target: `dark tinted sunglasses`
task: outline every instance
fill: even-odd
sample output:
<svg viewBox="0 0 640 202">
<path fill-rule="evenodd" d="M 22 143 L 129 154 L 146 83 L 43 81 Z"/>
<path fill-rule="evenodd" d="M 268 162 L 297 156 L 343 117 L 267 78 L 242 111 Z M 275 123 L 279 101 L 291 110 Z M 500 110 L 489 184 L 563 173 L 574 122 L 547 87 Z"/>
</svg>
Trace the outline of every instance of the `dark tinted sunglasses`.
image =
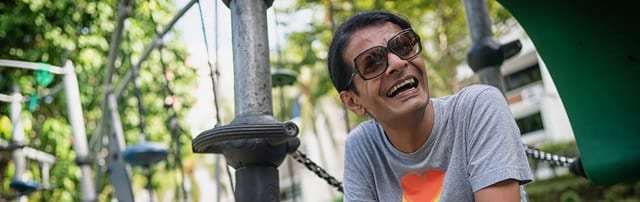
<svg viewBox="0 0 640 202">
<path fill-rule="evenodd" d="M 361 76 L 364 80 L 368 80 L 376 78 L 383 74 L 387 69 L 389 65 L 388 62 L 388 52 L 392 53 L 404 60 L 413 60 L 422 50 L 420 39 L 418 35 L 410 28 L 401 31 L 388 40 L 387 46 L 375 46 L 363 51 L 355 57 L 353 61 L 354 63 L 356 72 L 352 74 L 345 88 L 348 88 L 352 83 L 356 73 Z"/>
</svg>

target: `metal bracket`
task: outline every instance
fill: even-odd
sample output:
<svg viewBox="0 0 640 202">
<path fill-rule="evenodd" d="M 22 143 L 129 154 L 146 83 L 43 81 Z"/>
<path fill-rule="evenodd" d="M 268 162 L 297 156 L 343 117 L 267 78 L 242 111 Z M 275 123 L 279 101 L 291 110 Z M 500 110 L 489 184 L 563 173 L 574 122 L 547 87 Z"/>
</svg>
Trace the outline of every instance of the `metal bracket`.
<svg viewBox="0 0 640 202">
<path fill-rule="evenodd" d="M 296 151 L 300 143 L 296 137 L 299 131 L 298 127 L 294 122 L 274 123 L 239 123 L 236 121 L 229 125 L 216 127 L 205 131 L 201 133 L 192 141 L 194 153 L 213 153 L 224 154 L 229 164 L 236 168 L 248 165 L 265 165 L 278 166 L 283 160 L 280 156 Z"/>
</svg>

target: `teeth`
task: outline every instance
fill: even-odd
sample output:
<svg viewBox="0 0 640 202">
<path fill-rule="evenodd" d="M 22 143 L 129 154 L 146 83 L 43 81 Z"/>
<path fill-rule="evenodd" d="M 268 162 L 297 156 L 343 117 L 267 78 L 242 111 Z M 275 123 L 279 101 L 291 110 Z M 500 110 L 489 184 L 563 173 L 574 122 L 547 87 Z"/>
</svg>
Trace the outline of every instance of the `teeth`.
<svg viewBox="0 0 640 202">
<path fill-rule="evenodd" d="M 387 96 L 391 96 L 392 95 L 400 88 L 405 85 L 409 85 L 414 83 L 415 82 L 414 79 L 408 79 L 392 87 L 390 91 L 388 91 Z"/>
</svg>

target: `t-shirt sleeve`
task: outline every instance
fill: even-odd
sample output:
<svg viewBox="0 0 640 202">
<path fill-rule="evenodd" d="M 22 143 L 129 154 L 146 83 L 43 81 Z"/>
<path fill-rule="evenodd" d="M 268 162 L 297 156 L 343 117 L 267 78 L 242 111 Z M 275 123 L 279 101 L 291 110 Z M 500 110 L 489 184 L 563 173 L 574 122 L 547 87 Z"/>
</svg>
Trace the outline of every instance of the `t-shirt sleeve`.
<svg viewBox="0 0 640 202">
<path fill-rule="evenodd" d="M 375 192 L 372 181 L 373 179 L 371 175 L 369 175 L 370 169 L 367 168 L 366 157 L 362 143 L 362 139 L 358 139 L 356 134 L 350 134 L 345 143 L 344 181 L 344 202 L 357 201 L 376 201 L 375 196 Z"/>
<path fill-rule="evenodd" d="M 532 181 L 532 174 L 521 142 L 519 130 L 504 98 L 500 91 L 493 87 L 487 87 L 477 93 L 477 96 L 469 96 L 472 101 L 472 106 L 468 122 L 467 150 L 469 178 L 474 192 L 491 185 L 504 180 L 511 179 L 517 180 L 521 185 Z"/>
</svg>

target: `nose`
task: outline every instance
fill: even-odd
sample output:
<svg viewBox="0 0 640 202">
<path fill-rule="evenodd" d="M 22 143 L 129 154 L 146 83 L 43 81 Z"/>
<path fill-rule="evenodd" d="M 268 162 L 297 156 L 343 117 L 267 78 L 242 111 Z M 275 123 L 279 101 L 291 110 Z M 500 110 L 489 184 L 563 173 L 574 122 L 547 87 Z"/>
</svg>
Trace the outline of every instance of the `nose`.
<svg viewBox="0 0 640 202">
<path fill-rule="evenodd" d="M 385 72 L 385 74 L 392 74 L 397 71 L 399 72 L 400 71 L 408 65 L 408 61 L 406 60 L 401 59 L 400 57 L 391 52 L 390 51 L 387 55 L 388 63 L 388 67 Z"/>
</svg>

